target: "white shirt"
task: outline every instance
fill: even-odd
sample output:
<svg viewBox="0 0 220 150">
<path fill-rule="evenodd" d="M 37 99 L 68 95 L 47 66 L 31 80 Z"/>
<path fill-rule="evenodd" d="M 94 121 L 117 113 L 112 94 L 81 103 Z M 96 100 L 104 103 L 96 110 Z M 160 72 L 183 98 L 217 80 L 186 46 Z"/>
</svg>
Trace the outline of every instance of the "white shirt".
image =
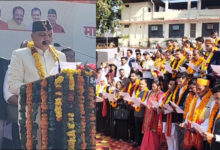
<svg viewBox="0 0 220 150">
<path fill-rule="evenodd" d="M 152 69 L 154 65 L 154 61 L 152 60 L 145 60 L 143 64 L 143 69 Z M 153 77 L 151 71 L 143 71 L 143 78 L 148 78 L 153 79 Z"/>
<path fill-rule="evenodd" d="M 117 77 L 121 76 L 120 75 L 119 73 L 120 69 L 124 69 L 125 73 L 125 76 L 128 77 L 129 77 L 130 73 L 130 69 L 131 70 L 128 64 L 126 62 L 126 64 L 119 66 L 117 70 Z"/>
</svg>

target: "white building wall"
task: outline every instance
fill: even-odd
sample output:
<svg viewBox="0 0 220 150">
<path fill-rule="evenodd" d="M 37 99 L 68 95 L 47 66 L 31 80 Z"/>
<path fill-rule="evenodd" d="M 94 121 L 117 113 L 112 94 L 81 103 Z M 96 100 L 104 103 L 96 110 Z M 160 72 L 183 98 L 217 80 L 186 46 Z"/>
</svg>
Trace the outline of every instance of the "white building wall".
<svg viewBox="0 0 220 150">
<path fill-rule="evenodd" d="M 195 22 L 196 26 L 196 37 L 202 36 L 202 23 L 207 23 L 216 22 L 220 23 L 220 9 L 207 9 L 203 10 L 191 9 L 190 11 L 184 10 L 178 11 L 180 10 L 173 10 L 169 9 L 168 11 L 164 12 L 153 12 L 153 20 L 152 17 L 152 12 L 148 12 L 148 8 L 152 9 L 152 2 L 139 2 L 137 3 L 128 3 L 129 7 L 125 7 L 122 11 L 121 28 L 121 32 L 123 36 L 127 35 L 130 37 L 126 39 L 119 39 L 120 46 L 128 46 L 128 43 L 130 43 L 130 46 L 137 47 L 142 46 L 146 47 L 149 39 L 151 44 L 157 43 L 162 44 L 169 38 L 169 24 L 184 24 L 184 36 L 189 37 L 192 41 L 195 38 L 190 38 L 190 24 Z M 148 25 L 152 24 L 163 24 L 163 38 L 148 38 Z M 124 24 L 130 24 L 129 28 L 124 28 Z M 180 44 L 181 42 L 181 38 L 176 38 Z M 219 27 L 220 29 L 220 24 Z"/>
</svg>

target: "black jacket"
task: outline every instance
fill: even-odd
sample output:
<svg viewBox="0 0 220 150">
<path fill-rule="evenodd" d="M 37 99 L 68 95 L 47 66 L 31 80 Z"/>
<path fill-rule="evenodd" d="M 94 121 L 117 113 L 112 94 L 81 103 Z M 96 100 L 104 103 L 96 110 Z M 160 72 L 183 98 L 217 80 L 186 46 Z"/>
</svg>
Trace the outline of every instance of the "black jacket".
<svg viewBox="0 0 220 150">
<path fill-rule="evenodd" d="M 6 119 L 7 115 L 6 116 L 6 111 L 7 103 L 5 101 L 3 94 L 3 89 L 5 74 L 8 68 L 9 62 L 9 60 L 0 57 L 0 71 L 1 69 L 0 78 L 0 120 L 2 120 Z"/>
</svg>

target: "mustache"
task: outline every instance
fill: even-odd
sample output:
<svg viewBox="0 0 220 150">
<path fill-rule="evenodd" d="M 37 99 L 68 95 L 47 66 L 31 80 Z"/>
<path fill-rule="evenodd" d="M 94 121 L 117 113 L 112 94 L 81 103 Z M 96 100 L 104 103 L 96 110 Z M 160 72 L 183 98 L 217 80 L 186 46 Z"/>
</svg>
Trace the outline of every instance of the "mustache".
<svg viewBox="0 0 220 150">
<path fill-rule="evenodd" d="M 51 43 L 48 41 L 42 41 L 42 45 L 49 45 Z"/>
</svg>

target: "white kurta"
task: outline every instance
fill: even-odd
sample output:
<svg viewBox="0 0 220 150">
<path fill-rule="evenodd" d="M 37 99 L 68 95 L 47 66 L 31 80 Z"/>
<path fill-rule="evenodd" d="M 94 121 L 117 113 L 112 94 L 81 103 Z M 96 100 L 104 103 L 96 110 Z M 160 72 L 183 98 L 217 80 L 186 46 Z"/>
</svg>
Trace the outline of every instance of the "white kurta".
<svg viewBox="0 0 220 150">
<path fill-rule="evenodd" d="M 14 94 L 19 95 L 20 87 L 22 85 L 26 83 L 35 81 L 40 79 L 37 68 L 36 67 L 35 61 L 31 53 L 31 50 L 28 48 L 21 48 L 23 49 L 18 49 L 13 51 L 10 64 L 8 68 L 8 78 L 9 92 L 13 93 Z M 52 69 L 54 67 L 55 63 L 54 59 L 49 50 L 47 50 L 44 52 L 41 50 L 36 48 L 39 54 L 40 54 L 41 62 L 43 66 L 46 76 L 47 77 Z M 64 54 L 58 51 L 60 61 L 66 61 L 66 58 Z"/>
<path fill-rule="evenodd" d="M 8 68 L 8 82 L 9 90 L 12 94 L 19 95 L 20 87 L 20 86 L 29 82 L 32 82 L 40 79 L 37 68 L 36 67 L 34 58 L 31 53 L 31 50 L 28 48 L 21 48 L 23 49 L 18 49 L 13 51 L 10 64 Z M 41 50 L 36 48 L 40 56 L 41 62 L 43 66 L 45 73 L 46 77 L 48 77 L 50 72 L 54 66 L 55 65 L 55 61 L 49 50 L 47 50 L 44 52 Z M 38 142 L 37 149 L 40 149 L 41 142 L 40 127 L 40 113 L 38 113 L 36 118 L 36 122 L 37 122 L 39 126 L 37 136 Z M 58 51 L 59 55 L 59 60 L 62 61 L 66 61 L 66 57 L 63 53 Z M 18 110 L 20 110 L 20 105 L 18 105 Z M 18 118 L 19 120 L 20 118 L 20 112 Z M 39 106 L 38 111 L 40 111 L 40 107 Z"/>
</svg>

